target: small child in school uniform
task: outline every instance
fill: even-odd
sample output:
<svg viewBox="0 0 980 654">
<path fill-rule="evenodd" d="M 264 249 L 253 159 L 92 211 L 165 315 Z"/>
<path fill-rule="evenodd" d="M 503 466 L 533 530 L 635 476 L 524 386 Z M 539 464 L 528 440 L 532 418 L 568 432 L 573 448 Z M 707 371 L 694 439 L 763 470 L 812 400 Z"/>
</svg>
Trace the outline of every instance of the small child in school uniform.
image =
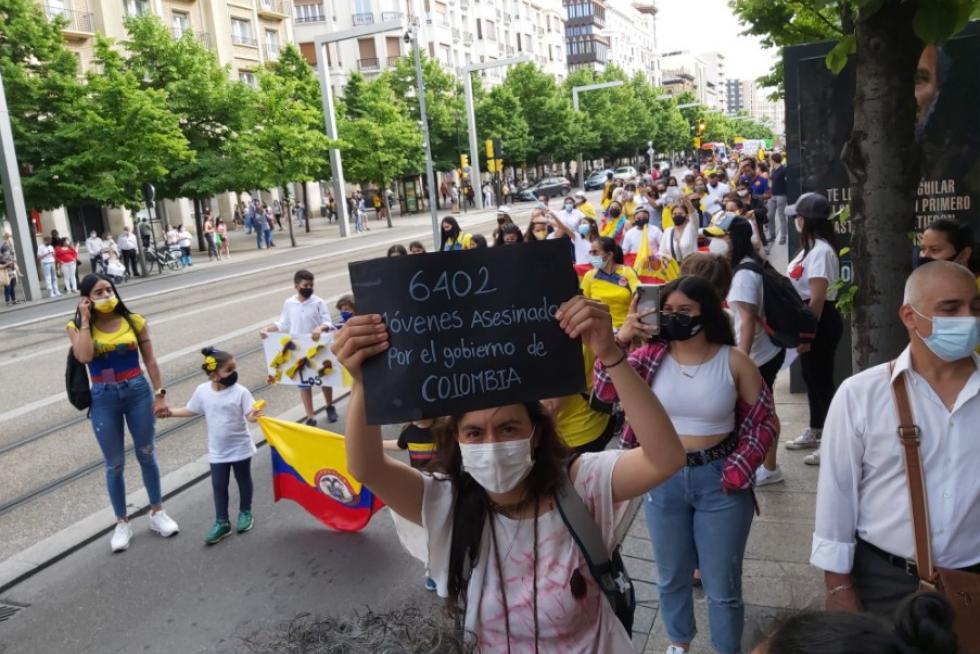
<svg viewBox="0 0 980 654">
<path fill-rule="evenodd" d="M 192 417 L 204 414 L 208 431 L 208 454 L 214 498 L 216 522 L 205 538 L 206 545 L 214 545 L 231 533 L 228 507 L 229 501 L 228 488 L 232 471 L 239 489 L 240 507 L 237 523 L 237 533 L 248 532 L 255 525 L 251 508 L 253 489 L 250 467 L 252 457 L 256 451 L 247 423 L 256 421 L 262 414 L 262 410 L 253 408 L 254 398 L 246 387 L 238 383 L 237 363 L 230 353 L 208 347 L 201 351 L 205 358 L 201 368 L 210 380 L 198 386 L 187 405 L 181 408 L 171 408 L 164 417 Z"/>
<path fill-rule="evenodd" d="M 383 448 L 390 450 L 407 450 L 409 454 L 409 462 L 412 467 L 421 470 L 426 470 L 428 465 L 432 461 L 435 447 L 432 429 L 435 421 L 431 419 L 412 421 L 404 425 L 398 439 L 383 440 Z M 427 590 L 436 591 L 435 581 L 428 576 L 428 566 L 426 566 L 426 573 L 425 586 Z"/>
<path fill-rule="evenodd" d="M 306 270 L 298 270 L 293 277 L 296 294 L 286 299 L 278 321 L 261 329 L 259 334 L 264 340 L 271 333 L 276 332 L 297 335 L 310 334 L 313 340 L 317 341 L 323 333 L 334 329 L 324 300 L 313 293 L 314 277 L 312 273 Z M 298 422 L 312 426 L 317 424 L 314 412 L 312 390 L 309 385 L 299 385 L 299 389 L 306 416 Z M 338 416 L 333 403 L 333 389 L 329 386 L 323 386 L 322 390 L 326 403 L 326 411 L 328 422 L 332 423 L 337 422 Z"/>
</svg>

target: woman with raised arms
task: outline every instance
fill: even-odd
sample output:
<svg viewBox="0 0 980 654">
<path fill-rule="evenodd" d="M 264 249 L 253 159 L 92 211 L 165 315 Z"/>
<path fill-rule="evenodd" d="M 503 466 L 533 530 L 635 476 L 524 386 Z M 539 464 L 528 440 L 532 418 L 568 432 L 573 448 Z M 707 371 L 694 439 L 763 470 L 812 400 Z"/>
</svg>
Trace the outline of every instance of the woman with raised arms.
<svg viewBox="0 0 980 654">
<path fill-rule="evenodd" d="M 423 473 L 383 454 L 381 428 L 367 425 L 361 368 L 364 361 L 387 350 L 390 336 L 379 315 L 354 316 L 337 335 L 332 350 L 354 379 L 347 418 L 346 445 L 349 470 L 399 515 L 423 527 L 427 533 L 429 562 L 439 595 L 448 598 L 450 610 L 476 638 L 482 652 L 634 652 L 629 636 L 590 573 L 587 564 L 556 508 L 555 494 L 569 459 L 551 420 L 539 402 L 501 406 L 451 416 L 436 437 L 435 474 Z M 683 448 L 667 414 L 647 383 L 626 363 L 626 358 L 614 339 L 608 307 L 578 296 L 561 306 L 555 317 L 570 338 L 579 338 L 603 362 L 636 431 L 639 448 L 580 455 L 567 470 L 574 486 L 595 519 L 608 549 L 612 550 L 617 526 L 627 512 L 627 501 L 640 496 L 672 476 L 686 464 Z"/>
</svg>

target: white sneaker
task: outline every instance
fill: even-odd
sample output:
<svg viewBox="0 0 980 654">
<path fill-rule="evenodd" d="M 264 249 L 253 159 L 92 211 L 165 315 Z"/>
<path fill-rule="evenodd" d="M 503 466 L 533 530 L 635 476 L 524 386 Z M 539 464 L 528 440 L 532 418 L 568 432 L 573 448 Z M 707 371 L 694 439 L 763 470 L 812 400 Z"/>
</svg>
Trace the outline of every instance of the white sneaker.
<svg viewBox="0 0 980 654">
<path fill-rule="evenodd" d="M 804 463 L 808 465 L 815 466 L 820 466 L 820 454 L 819 450 L 818 450 L 804 457 Z"/>
<path fill-rule="evenodd" d="M 131 526 L 128 522 L 117 522 L 110 541 L 111 552 L 115 553 L 125 551 L 129 547 L 133 534 Z"/>
<path fill-rule="evenodd" d="M 688 650 L 686 650 L 678 646 L 674 645 L 669 645 L 665 653 L 666 654 L 687 654 Z"/>
<path fill-rule="evenodd" d="M 155 513 L 150 513 L 149 517 L 150 529 L 158 533 L 162 536 L 166 538 L 178 533 L 179 529 L 178 525 L 174 520 L 170 518 L 164 510 L 160 510 Z"/>
<path fill-rule="evenodd" d="M 786 448 L 792 450 L 815 449 L 819 447 L 822 434 L 822 430 L 818 429 L 808 428 L 796 439 L 784 443 Z"/>
<path fill-rule="evenodd" d="M 777 467 L 773 470 L 769 470 L 763 466 L 760 466 L 755 473 L 755 486 L 760 487 L 773 484 L 781 483 L 785 481 L 781 468 Z"/>
</svg>

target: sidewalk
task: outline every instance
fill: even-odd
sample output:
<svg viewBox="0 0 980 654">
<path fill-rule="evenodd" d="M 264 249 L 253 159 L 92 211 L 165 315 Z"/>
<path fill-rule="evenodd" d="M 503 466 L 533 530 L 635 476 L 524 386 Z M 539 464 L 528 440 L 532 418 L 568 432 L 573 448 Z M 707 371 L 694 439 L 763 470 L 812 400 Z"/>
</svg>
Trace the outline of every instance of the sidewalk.
<svg viewBox="0 0 980 654">
<path fill-rule="evenodd" d="M 181 534 L 168 542 L 147 531 L 145 516 L 134 520 L 135 538 L 129 552 L 109 555 L 106 530 L 112 522 L 108 512 L 89 534 L 91 541 L 39 573 L 4 592 L 1 602 L 17 612 L 0 626 L 0 651 L 155 652 L 236 652 L 245 649 L 242 639 L 274 628 L 303 612 L 338 615 L 367 608 L 381 611 L 410 606 L 433 612 L 442 611 L 442 602 L 422 587 L 423 567 L 400 547 L 388 510 L 375 515 L 367 529 L 354 535 L 328 531 L 296 505 L 286 500 L 273 506 L 268 448 L 262 447 L 254 459 L 256 529 L 246 535 L 234 535 L 213 548 L 204 547 L 203 536 L 213 520 L 212 495 L 204 462 L 198 463 L 197 482 L 166 501 L 168 511 L 181 523 Z M 762 515 L 755 519 L 748 546 L 743 581 L 746 605 L 745 652 L 778 615 L 818 605 L 822 595 L 819 573 L 807 564 L 814 511 L 817 469 L 802 465 L 802 454 L 780 449 L 779 457 L 788 482 L 758 491 Z M 638 652 L 661 654 L 668 647 L 658 615 L 655 565 L 642 511 L 624 541 L 625 561 L 636 584 L 638 600 L 634 640 Z M 807 411 L 805 396 L 788 394 L 788 375 L 784 372 L 777 383 L 776 396 L 785 441 L 800 431 Z M 692 654 L 710 653 L 704 593 L 697 589 L 695 606 L 700 631 L 691 648 Z M 139 507 L 146 503 L 142 489 L 129 499 Z M 164 492 L 174 491 L 174 481 L 165 479 Z M 237 488 L 232 484 L 232 515 L 235 509 Z M 397 428 L 386 428 L 386 438 L 396 437 Z"/>
</svg>

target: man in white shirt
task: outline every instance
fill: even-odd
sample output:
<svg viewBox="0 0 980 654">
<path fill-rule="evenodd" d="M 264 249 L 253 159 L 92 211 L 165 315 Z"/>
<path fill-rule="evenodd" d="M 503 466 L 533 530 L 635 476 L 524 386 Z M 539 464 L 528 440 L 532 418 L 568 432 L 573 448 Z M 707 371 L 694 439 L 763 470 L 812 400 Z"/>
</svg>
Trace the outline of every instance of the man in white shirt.
<svg viewBox="0 0 980 654">
<path fill-rule="evenodd" d="M 322 333 L 330 331 L 334 328 L 324 300 L 313 293 L 314 277 L 311 272 L 301 269 L 294 274 L 294 284 L 297 293 L 285 300 L 279 320 L 261 329 L 260 337 L 264 339 L 271 333 L 277 332 L 296 335 L 310 334 L 314 341 L 318 341 Z M 301 400 L 305 410 L 305 417 L 299 421 L 314 427 L 317 423 L 314 412 L 311 386 L 299 385 Z M 322 390 L 325 399 L 328 422 L 336 422 L 338 418 L 336 410 L 332 403 L 333 389 L 329 386 L 323 386 Z"/>
<path fill-rule="evenodd" d="M 622 243 L 623 254 L 638 253 L 642 243 L 643 231 L 646 227 L 650 256 L 655 255 L 659 252 L 660 244 L 663 233 L 657 226 L 649 223 L 652 211 L 650 207 L 645 204 L 634 209 L 634 224 L 625 234 Z"/>
<path fill-rule="evenodd" d="M 128 274 L 134 276 L 138 276 L 137 255 L 137 242 L 135 234 L 131 233 L 128 226 L 124 226 L 123 231 L 117 236 L 117 244 L 119 248 L 121 258 Z"/>
<path fill-rule="evenodd" d="M 899 317 L 909 332 L 910 344 L 892 365 L 886 363 L 862 372 L 843 382 L 832 401 L 824 429 L 811 564 L 825 571 L 828 610 L 870 611 L 890 614 L 903 598 L 917 590 L 916 554 L 902 445 L 897 432 L 899 422 L 891 385 L 896 376 L 905 374 L 914 421 L 921 431 L 919 447 L 925 483 L 933 561 L 937 566 L 980 572 L 980 443 L 977 439 L 980 416 L 980 358 L 977 354 L 980 297 L 974 276 L 968 269 L 952 262 L 936 261 L 919 267 L 909 276 Z"/>
<path fill-rule="evenodd" d="M 707 194 L 703 199 L 704 205 L 704 210 L 710 217 L 722 210 L 724 197 L 730 193 L 730 187 L 726 184 L 721 182 L 718 172 L 711 172 L 708 179 Z"/>
<path fill-rule="evenodd" d="M 49 293 L 49 297 L 56 297 L 61 295 L 57 279 L 56 268 L 56 260 L 51 237 L 45 236 L 42 244 L 38 246 L 37 253 L 37 259 L 42 268 L 44 278 L 45 278 Z"/>
<path fill-rule="evenodd" d="M 570 231 L 577 233 L 578 226 L 584 215 L 575 205 L 575 198 L 571 195 L 564 197 L 563 207 L 557 213 L 560 220 Z"/>
<path fill-rule="evenodd" d="M 90 256 L 90 260 L 93 274 L 104 270 L 102 256 L 103 242 L 95 230 L 91 230 L 89 238 L 85 241 L 86 250 Z"/>
</svg>

